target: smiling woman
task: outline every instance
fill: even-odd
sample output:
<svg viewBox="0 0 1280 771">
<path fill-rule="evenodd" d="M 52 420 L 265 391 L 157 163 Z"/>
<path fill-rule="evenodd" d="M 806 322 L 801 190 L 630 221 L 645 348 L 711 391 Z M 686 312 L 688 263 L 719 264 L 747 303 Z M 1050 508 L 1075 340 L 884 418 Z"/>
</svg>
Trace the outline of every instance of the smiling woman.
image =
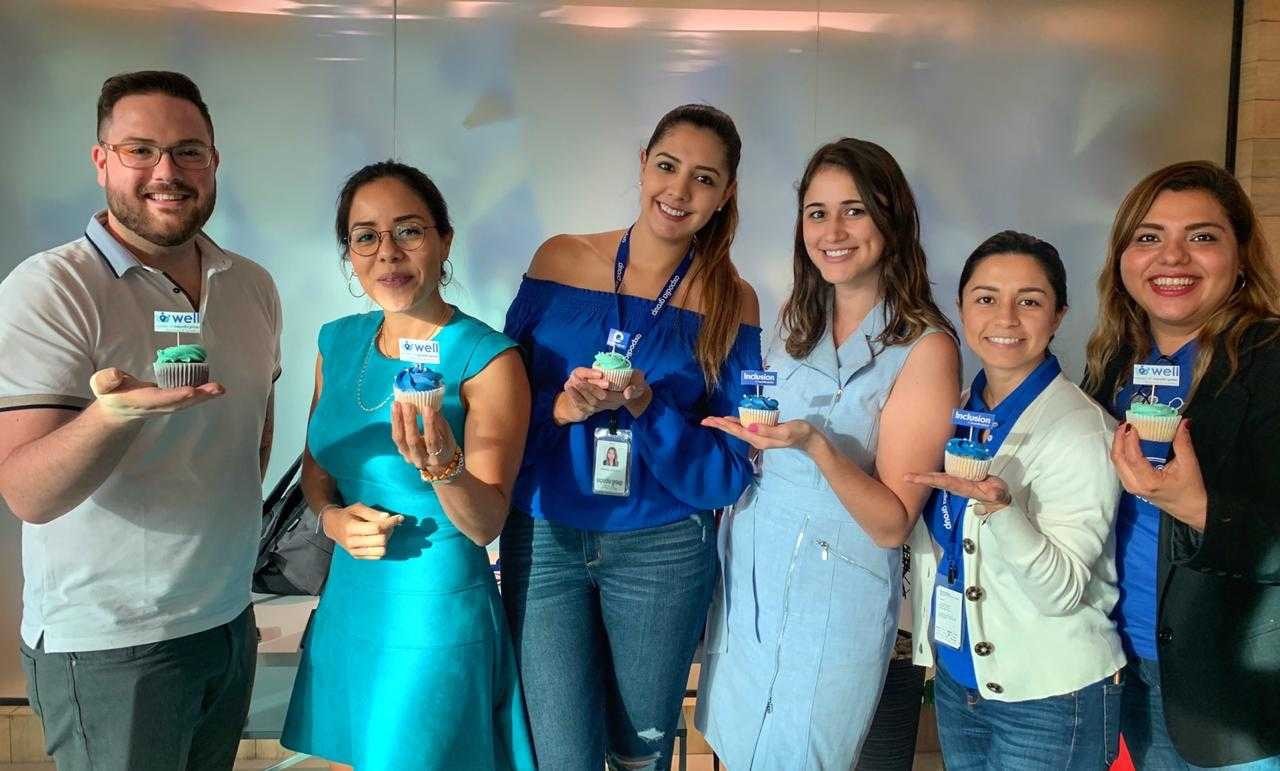
<svg viewBox="0 0 1280 771">
<path fill-rule="evenodd" d="M 1119 485 L 1107 457 L 1113 420 L 1065 377 L 1048 347 L 1067 310 L 1067 274 L 1055 247 L 1033 236 L 1006 230 L 979 244 L 963 266 L 957 294 L 965 340 L 983 364 L 964 398 L 966 412 L 988 415 L 992 424 L 978 443 L 967 441 L 972 429 L 959 428 L 953 441 L 990 459 L 981 473 L 967 477 L 934 473 L 910 477 L 935 488 L 912 544 L 914 629 L 926 639 L 917 644 L 918 664 L 936 664 L 937 721 L 944 759 L 949 768 L 971 768 L 1000 753 L 1012 767 L 1038 771 L 1094 771 L 1108 766 L 1117 753 L 1118 672 L 1125 662 L 1110 613 L 1116 599 L 1114 556 L 1109 546 Z M 1063 724 L 1076 727 L 1064 741 Z"/>
<path fill-rule="evenodd" d="M 507 771 L 533 768 L 534 762 L 512 650 L 485 551 L 504 523 L 528 423 L 528 384 L 513 342 L 440 298 L 453 232 L 444 198 L 434 183 L 418 169 L 390 161 L 365 167 L 350 176 L 339 197 L 335 232 L 357 280 L 380 310 L 330 321 L 320 332 L 314 396 L 303 462 L 302 487 L 324 530 L 338 545 L 319 605 L 308 632 L 282 739 L 284 746 L 370 771 L 451 766 L 461 756 L 474 768 Z M 405 349 L 436 352 L 431 369 L 398 361 Z"/>
<path fill-rule="evenodd" d="M 707 105 L 683 105 L 663 116 L 639 158 L 639 215 L 630 227 L 599 234 L 555 236 L 540 247 L 508 312 L 506 330 L 525 350 L 535 399 L 526 459 L 515 493 L 515 510 L 501 540 L 504 593 L 526 692 L 539 764 L 550 769 L 600 768 L 608 755 L 610 767 L 668 768 L 681 700 L 716 574 L 715 508 L 733 503 L 747 484 L 751 469 L 744 443 L 699 426 L 704 417 L 733 409 L 740 372 L 760 368 L 758 307 L 753 289 L 739 278 L 729 255 L 737 225 L 736 179 L 742 143 L 730 116 Z M 622 347 L 597 358 L 598 350 Z"/>
<path fill-rule="evenodd" d="M 1116 616 L 1128 659 L 1121 728 L 1138 768 L 1219 767 L 1273 769 L 1280 763 L 1280 547 L 1280 444 L 1280 408 L 1274 394 L 1280 378 L 1280 297 L 1276 261 L 1263 240 L 1258 219 L 1245 192 L 1228 172 L 1208 162 L 1185 162 L 1155 171 L 1131 190 L 1117 212 L 1099 285 L 1100 320 L 1089 342 L 1086 388 L 1124 422 L 1115 435 L 1112 458 L 1124 488 L 1117 519 L 1116 542 L 1121 594 Z M 1150 386 L 1141 382 L 1143 365 L 1158 365 L 1172 375 L 1171 382 Z M 1172 438 L 1153 435 L 1143 424 L 1159 421 L 1175 426 Z"/>
</svg>

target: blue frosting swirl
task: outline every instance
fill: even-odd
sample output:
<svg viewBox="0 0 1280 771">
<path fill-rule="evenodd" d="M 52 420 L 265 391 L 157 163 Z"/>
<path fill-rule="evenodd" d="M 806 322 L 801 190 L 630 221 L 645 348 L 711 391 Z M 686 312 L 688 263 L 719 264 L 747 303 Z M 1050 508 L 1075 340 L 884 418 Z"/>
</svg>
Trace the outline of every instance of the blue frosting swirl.
<svg viewBox="0 0 1280 771">
<path fill-rule="evenodd" d="M 779 406 L 779 402 L 775 399 L 770 398 L 758 395 L 744 395 L 739 404 L 740 408 L 763 410 L 777 410 Z"/>
<path fill-rule="evenodd" d="M 945 452 L 955 456 L 980 460 L 987 460 L 993 457 L 991 450 L 983 444 L 965 438 L 953 438 L 948 441 L 945 448 Z"/>
<path fill-rule="evenodd" d="M 439 373 L 422 364 L 417 364 L 405 369 L 398 373 L 395 380 L 395 387 L 402 391 L 424 392 L 433 390 L 443 385 L 443 376 Z"/>
</svg>

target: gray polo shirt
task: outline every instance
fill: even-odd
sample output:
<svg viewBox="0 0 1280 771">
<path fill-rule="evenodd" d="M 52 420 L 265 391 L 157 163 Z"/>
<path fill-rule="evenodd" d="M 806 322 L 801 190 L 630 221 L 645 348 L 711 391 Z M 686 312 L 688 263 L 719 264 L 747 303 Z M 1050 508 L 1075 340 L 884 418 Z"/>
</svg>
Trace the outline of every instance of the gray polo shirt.
<svg viewBox="0 0 1280 771">
<path fill-rule="evenodd" d="M 261 489 L 258 454 L 268 398 L 280 368 L 281 309 L 277 292 L 269 275 L 257 264 L 220 248 L 202 234 L 196 238 L 203 269 L 200 335 L 183 335 L 183 342 L 199 342 L 207 348 L 212 379 L 226 386 L 226 395 L 182 412 L 149 419 L 112 474 L 86 501 L 48 525 L 22 525 L 22 552 L 24 577 L 22 638 L 32 648 L 43 637 L 45 651 L 56 652 L 97 650 L 146 644 L 199 632 L 232 620 L 248 605 L 260 523 Z M 91 402 L 90 375 L 112 365 L 143 379 L 153 379 L 155 350 L 175 344 L 175 334 L 154 332 L 154 310 L 190 312 L 193 305 L 164 272 L 143 265 L 104 228 L 105 212 L 91 218 L 83 238 L 25 259 L 0 285 L 0 410 L 47 406 L 79 410 Z"/>
</svg>

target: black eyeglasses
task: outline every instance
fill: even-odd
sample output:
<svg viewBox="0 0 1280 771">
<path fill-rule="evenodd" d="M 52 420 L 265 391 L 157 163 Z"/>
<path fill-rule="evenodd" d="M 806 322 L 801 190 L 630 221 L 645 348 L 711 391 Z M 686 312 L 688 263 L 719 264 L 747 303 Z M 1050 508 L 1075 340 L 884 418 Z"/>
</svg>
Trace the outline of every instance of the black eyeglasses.
<svg viewBox="0 0 1280 771">
<path fill-rule="evenodd" d="M 362 226 L 352 229 L 345 241 L 347 247 L 354 254 L 367 257 L 376 254 L 381 246 L 383 234 L 389 234 L 396 245 L 404 251 L 413 251 L 423 244 L 427 229 L 436 229 L 437 226 L 413 222 L 399 223 L 391 230 L 380 231 L 372 227 Z"/>
<path fill-rule="evenodd" d="M 174 164 L 181 168 L 192 170 L 202 170 L 211 167 L 215 151 L 213 146 L 195 142 L 183 143 L 170 146 L 160 146 L 152 143 L 132 142 L 115 144 L 99 141 L 100 145 L 115 152 L 122 165 L 128 168 L 139 169 L 156 167 L 165 153 L 169 154 Z"/>
</svg>

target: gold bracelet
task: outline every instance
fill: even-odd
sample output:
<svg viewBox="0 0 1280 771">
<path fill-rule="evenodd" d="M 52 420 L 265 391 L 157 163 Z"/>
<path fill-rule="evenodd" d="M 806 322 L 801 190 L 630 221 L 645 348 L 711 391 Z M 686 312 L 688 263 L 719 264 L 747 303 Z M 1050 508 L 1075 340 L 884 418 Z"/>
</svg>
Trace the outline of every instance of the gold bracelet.
<svg viewBox="0 0 1280 771">
<path fill-rule="evenodd" d="M 425 469 L 420 469 L 420 477 L 424 482 L 433 483 L 449 483 L 456 479 L 465 470 L 465 462 L 462 449 L 457 447 L 449 462 L 437 473 L 432 474 Z"/>
</svg>

